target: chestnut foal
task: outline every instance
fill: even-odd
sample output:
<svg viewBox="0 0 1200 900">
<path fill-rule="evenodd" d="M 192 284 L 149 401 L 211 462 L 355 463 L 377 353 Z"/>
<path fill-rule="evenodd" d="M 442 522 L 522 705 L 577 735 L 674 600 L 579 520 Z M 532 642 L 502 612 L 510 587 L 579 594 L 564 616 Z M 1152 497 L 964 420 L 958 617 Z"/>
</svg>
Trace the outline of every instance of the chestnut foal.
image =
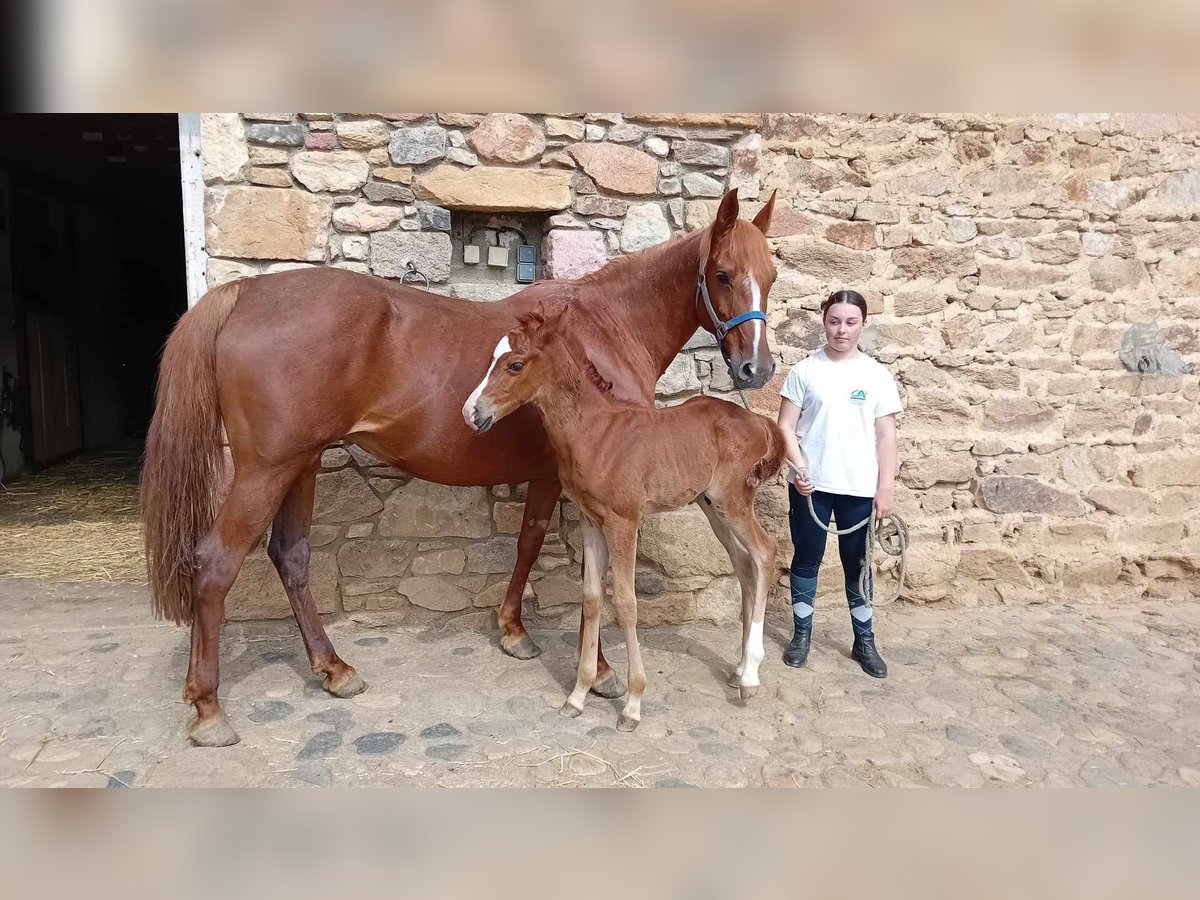
<svg viewBox="0 0 1200 900">
<path fill-rule="evenodd" d="M 634 586 L 638 528 L 643 512 L 661 512 L 697 502 L 730 556 L 742 590 L 743 639 L 741 661 L 729 683 L 747 700 L 759 687 L 758 667 L 763 657 L 763 619 L 776 556 L 776 545 L 756 519 L 753 507 L 759 485 L 778 472 L 785 457 L 785 439 L 774 422 L 731 403 L 710 397 L 695 397 L 675 407 L 660 409 L 618 401 L 583 349 L 572 350 L 559 331 L 574 313 L 564 301 L 550 301 L 520 319 L 518 327 L 498 343 L 486 376 L 462 407 L 467 425 L 482 433 L 528 402 L 538 408 L 558 463 L 558 474 L 565 491 L 580 507 L 584 547 L 583 604 L 577 683 L 560 713 L 577 717 L 597 675 L 597 651 L 604 576 L 611 559 L 614 607 L 628 647 L 628 699 L 618 721 L 618 730 L 631 731 L 638 725 L 645 678 L 636 632 L 636 598 Z"/>
</svg>

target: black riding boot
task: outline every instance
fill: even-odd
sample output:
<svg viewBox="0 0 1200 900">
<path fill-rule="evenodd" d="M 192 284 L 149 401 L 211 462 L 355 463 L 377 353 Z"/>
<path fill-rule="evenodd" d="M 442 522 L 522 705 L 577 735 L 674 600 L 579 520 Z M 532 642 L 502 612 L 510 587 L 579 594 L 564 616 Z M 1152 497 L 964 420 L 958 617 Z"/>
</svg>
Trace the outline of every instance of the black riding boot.
<svg viewBox="0 0 1200 900">
<path fill-rule="evenodd" d="M 797 628 L 789 645 L 784 651 L 783 660 L 788 667 L 804 667 L 809 654 L 811 642 L 811 626 L 807 628 Z"/>
<path fill-rule="evenodd" d="M 876 678 L 885 678 L 887 674 L 887 666 L 875 647 L 873 634 L 855 636 L 851 657 L 859 663 L 864 672 Z"/>
</svg>

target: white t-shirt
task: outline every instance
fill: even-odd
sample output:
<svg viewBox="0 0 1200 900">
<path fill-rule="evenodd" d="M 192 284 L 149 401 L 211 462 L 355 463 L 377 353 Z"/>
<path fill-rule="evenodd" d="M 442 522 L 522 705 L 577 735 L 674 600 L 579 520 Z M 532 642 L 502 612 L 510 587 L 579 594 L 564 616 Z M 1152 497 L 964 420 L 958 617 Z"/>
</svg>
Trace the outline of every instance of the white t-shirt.
<svg viewBox="0 0 1200 900">
<path fill-rule="evenodd" d="M 801 447 L 808 461 L 810 478 L 815 490 L 861 497 L 874 497 L 878 484 L 878 462 L 874 421 L 879 417 L 900 412 L 902 408 L 895 379 L 883 365 L 861 352 L 849 360 L 833 361 L 823 349 L 791 367 L 781 391 L 782 395 L 801 409 L 796 432 Z"/>
</svg>

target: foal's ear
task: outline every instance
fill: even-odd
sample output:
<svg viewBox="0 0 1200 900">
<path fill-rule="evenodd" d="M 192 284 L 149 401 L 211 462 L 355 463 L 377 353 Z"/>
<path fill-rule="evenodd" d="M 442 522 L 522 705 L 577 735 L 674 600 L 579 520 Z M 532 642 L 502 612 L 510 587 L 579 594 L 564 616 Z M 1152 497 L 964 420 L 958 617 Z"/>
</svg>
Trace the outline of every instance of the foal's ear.
<svg viewBox="0 0 1200 900">
<path fill-rule="evenodd" d="M 534 315 L 537 321 L 537 332 L 543 336 L 547 336 L 555 331 L 558 327 L 566 310 L 567 305 L 564 300 L 557 298 L 539 300 Z"/>
<path fill-rule="evenodd" d="M 736 189 L 731 189 L 724 196 L 719 206 L 713 222 L 706 231 L 702 239 L 699 265 L 701 274 L 706 268 L 710 257 L 714 248 L 721 245 L 729 236 L 738 218 L 739 205 Z"/>
<path fill-rule="evenodd" d="M 772 193 L 766 204 L 762 208 L 755 216 L 752 222 L 760 231 L 766 237 L 769 231 L 777 193 L 777 188 Z"/>
<path fill-rule="evenodd" d="M 566 307 L 565 301 L 556 299 L 540 299 L 534 308 L 518 317 L 518 326 L 527 338 L 540 342 L 555 330 L 559 324 Z"/>
</svg>

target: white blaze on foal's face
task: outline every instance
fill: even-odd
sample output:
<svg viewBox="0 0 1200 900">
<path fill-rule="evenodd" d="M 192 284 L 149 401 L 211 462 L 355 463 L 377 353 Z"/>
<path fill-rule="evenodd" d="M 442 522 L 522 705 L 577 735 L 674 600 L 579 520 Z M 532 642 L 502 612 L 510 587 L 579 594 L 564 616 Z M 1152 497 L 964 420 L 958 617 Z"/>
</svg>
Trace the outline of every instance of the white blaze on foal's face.
<svg viewBox="0 0 1200 900">
<path fill-rule="evenodd" d="M 474 418 L 476 405 L 486 386 L 499 359 L 506 353 L 512 351 L 507 333 L 497 344 L 493 351 L 491 363 L 485 375 L 466 400 L 462 409 L 462 415 L 468 427 L 475 429 Z"/>
</svg>

